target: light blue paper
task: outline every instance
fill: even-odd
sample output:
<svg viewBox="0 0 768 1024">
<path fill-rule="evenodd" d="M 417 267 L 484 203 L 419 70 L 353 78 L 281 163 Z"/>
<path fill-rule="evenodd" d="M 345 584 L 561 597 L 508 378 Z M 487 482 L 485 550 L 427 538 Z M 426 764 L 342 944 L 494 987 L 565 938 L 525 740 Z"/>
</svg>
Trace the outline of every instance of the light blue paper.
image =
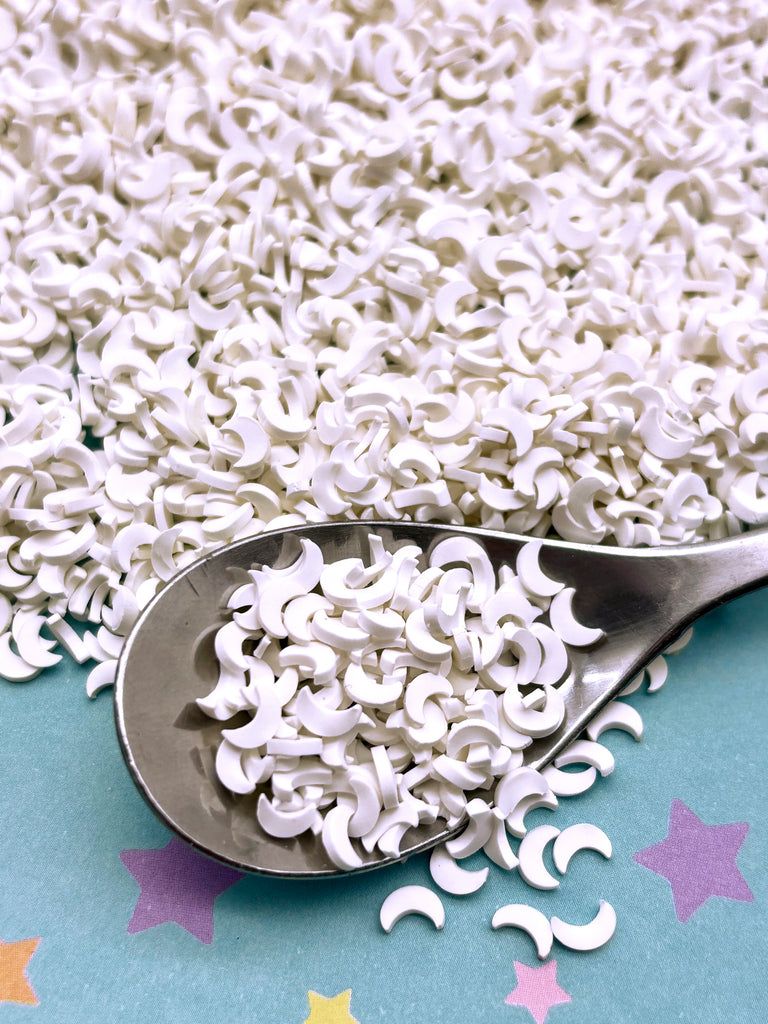
<svg viewBox="0 0 768 1024">
<path fill-rule="evenodd" d="M 425 856 L 383 871 L 346 879 L 310 883 L 246 876 L 214 901 L 214 940 L 208 946 L 172 922 L 130 935 L 127 929 L 140 889 L 119 858 L 122 850 L 163 847 L 172 837 L 135 790 L 119 753 L 109 693 L 89 702 L 84 689 L 86 670 L 67 663 L 27 684 L 0 684 L 3 737 L 0 789 L 4 811 L 0 840 L 0 941 L 41 938 L 25 972 L 40 1005 L 0 1002 L 0 1020 L 57 1024 L 97 1021 L 219 1021 L 267 1024 L 303 1024 L 309 1013 L 308 990 L 330 997 L 351 988 L 351 1013 L 360 1023 L 527 1024 L 534 1019 L 527 1008 L 504 1003 L 516 984 L 514 962 L 539 965 L 531 939 L 517 929 L 491 930 L 491 916 L 505 902 L 523 902 L 581 924 L 594 915 L 601 897 L 615 905 L 618 928 L 608 946 L 591 953 L 576 953 L 554 945 L 558 983 L 572 998 L 550 1010 L 546 1024 L 682 1021 L 697 1024 L 764 1022 L 768 1008 L 768 973 L 765 969 L 768 841 L 765 782 L 768 772 L 768 593 L 757 593 L 710 614 L 698 627 L 690 647 L 670 659 L 670 679 L 660 693 L 629 698 L 645 718 L 646 732 L 641 744 L 615 730 L 601 737 L 616 755 L 617 770 L 580 798 L 562 799 L 558 811 L 537 810 L 526 824 L 591 821 L 612 838 L 614 855 L 608 862 L 597 853 L 577 853 L 556 892 L 539 892 L 492 865 L 488 884 L 470 897 L 443 896 L 447 923 L 440 933 L 424 917 L 405 918 L 386 936 L 378 924 L 379 905 L 394 887 L 414 883 L 432 886 Z M 671 800 L 680 799 L 707 824 L 748 822 L 750 828 L 736 862 L 754 897 L 752 903 L 712 897 L 684 924 L 677 920 L 668 881 L 633 861 L 635 852 L 665 838 Z M 480 854 L 470 866 L 486 863 Z"/>
</svg>

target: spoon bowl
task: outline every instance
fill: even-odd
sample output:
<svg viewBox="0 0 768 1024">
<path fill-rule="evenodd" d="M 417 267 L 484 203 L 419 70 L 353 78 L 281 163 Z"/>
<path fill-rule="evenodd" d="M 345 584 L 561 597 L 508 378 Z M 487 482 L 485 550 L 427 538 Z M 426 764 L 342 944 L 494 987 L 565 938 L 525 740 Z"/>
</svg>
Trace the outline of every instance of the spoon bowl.
<svg viewBox="0 0 768 1024">
<path fill-rule="evenodd" d="M 519 550 L 530 538 L 481 529 L 409 522 L 364 522 L 309 525 L 268 532 L 220 548 L 179 572 L 144 609 L 125 644 L 118 666 L 115 690 L 115 719 L 122 752 L 132 777 L 151 807 L 176 833 L 202 851 L 242 870 L 284 877 L 321 877 L 348 873 L 331 862 L 319 837 L 310 832 L 293 839 L 276 839 L 262 830 L 256 816 L 257 794 L 235 795 L 218 781 L 214 762 L 223 724 L 207 716 L 194 701 L 208 693 L 217 679 L 214 634 L 228 619 L 226 599 L 254 565 L 284 566 L 293 562 L 303 537 L 320 546 L 326 563 L 350 557 L 367 558 L 369 536 L 377 533 L 388 547 L 408 541 L 426 551 L 446 537 L 463 536 L 482 545 L 495 568 L 514 563 Z M 536 770 L 545 767 L 648 662 L 670 645 L 699 616 L 716 605 L 768 582 L 768 531 L 762 529 L 717 542 L 662 549 L 619 549 L 544 540 L 538 562 L 546 574 L 575 589 L 573 609 L 578 622 L 603 629 L 604 638 L 590 649 L 570 649 L 570 675 L 559 687 L 565 703 L 565 717 L 558 731 L 534 742 L 524 751 L 525 763 Z M 363 871 L 402 860 L 448 839 L 464 826 L 449 828 L 440 820 L 407 831 L 398 857 L 362 853 Z M 249 720 L 243 713 L 226 724 L 230 729 Z"/>
</svg>

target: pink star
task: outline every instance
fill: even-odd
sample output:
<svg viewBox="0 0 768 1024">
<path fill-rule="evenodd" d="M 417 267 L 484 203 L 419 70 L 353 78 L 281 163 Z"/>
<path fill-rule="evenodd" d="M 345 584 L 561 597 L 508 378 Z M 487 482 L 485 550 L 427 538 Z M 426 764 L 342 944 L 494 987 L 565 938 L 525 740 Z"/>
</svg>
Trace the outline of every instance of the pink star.
<svg viewBox="0 0 768 1024">
<path fill-rule="evenodd" d="M 526 1007 L 532 1015 L 537 1024 L 543 1024 L 552 1006 L 570 1002 L 572 997 L 558 985 L 556 980 L 557 960 L 551 960 L 541 966 L 531 968 L 522 963 L 515 961 L 514 965 L 518 983 L 516 987 L 505 999 L 506 1005 L 520 1005 Z"/>
<path fill-rule="evenodd" d="M 175 922 L 205 944 L 211 943 L 213 938 L 213 903 L 220 894 L 244 877 L 242 873 L 203 855 L 176 836 L 164 847 L 159 849 L 123 850 L 120 859 L 139 884 L 141 891 L 127 930 L 133 934 L 167 922 Z"/>
<path fill-rule="evenodd" d="M 665 878 L 671 883 L 675 911 L 679 921 L 684 922 L 712 895 L 750 903 L 754 897 L 736 865 L 736 857 L 750 827 L 745 822 L 707 826 L 681 801 L 676 799 L 671 804 L 668 837 L 660 842 L 636 853 L 633 860 Z"/>
</svg>

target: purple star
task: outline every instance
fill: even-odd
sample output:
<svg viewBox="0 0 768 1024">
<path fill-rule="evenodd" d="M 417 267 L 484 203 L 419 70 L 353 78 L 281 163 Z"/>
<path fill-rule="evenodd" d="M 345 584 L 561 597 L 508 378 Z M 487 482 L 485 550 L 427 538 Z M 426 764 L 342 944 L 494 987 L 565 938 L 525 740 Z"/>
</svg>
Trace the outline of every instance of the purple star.
<svg viewBox="0 0 768 1024">
<path fill-rule="evenodd" d="M 682 801 L 675 799 L 671 804 L 668 835 L 666 839 L 635 854 L 634 861 L 668 879 L 671 885 L 676 914 L 679 921 L 684 922 L 712 895 L 740 901 L 751 902 L 754 897 L 736 865 L 736 857 L 750 826 L 745 823 L 706 826 Z"/>
<path fill-rule="evenodd" d="M 204 856 L 179 838 L 173 837 L 165 847 L 158 849 L 123 850 L 120 859 L 139 884 L 141 891 L 127 930 L 133 934 L 167 922 L 174 922 L 208 945 L 213 940 L 213 903 L 219 895 L 243 877 L 243 873 Z"/>
</svg>

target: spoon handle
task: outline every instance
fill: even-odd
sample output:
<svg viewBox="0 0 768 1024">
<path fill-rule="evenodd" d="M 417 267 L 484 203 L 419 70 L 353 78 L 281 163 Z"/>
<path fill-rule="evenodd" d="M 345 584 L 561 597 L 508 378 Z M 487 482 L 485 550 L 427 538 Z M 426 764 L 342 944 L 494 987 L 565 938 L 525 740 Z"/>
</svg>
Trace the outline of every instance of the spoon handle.
<svg viewBox="0 0 768 1024">
<path fill-rule="evenodd" d="M 710 608 L 768 583 L 768 528 L 764 527 L 725 540 L 686 548 L 680 554 L 680 561 L 690 569 L 695 586 L 691 598 L 693 607 L 699 609 L 698 614 Z"/>
<path fill-rule="evenodd" d="M 567 716 L 558 732 L 531 745 L 526 752 L 526 763 L 537 768 L 543 767 L 582 732 L 593 716 L 657 655 L 664 651 L 694 621 L 712 608 L 768 583 L 768 529 L 764 528 L 721 541 L 669 549 L 589 549 L 589 577 L 585 579 L 583 556 L 586 550 L 575 545 L 548 545 L 541 552 L 542 565 L 556 578 L 563 579 L 575 586 L 574 609 L 580 621 L 603 629 L 606 637 L 593 649 L 571 651 L 571 676 L 562 684 Z"/>
</svg>

